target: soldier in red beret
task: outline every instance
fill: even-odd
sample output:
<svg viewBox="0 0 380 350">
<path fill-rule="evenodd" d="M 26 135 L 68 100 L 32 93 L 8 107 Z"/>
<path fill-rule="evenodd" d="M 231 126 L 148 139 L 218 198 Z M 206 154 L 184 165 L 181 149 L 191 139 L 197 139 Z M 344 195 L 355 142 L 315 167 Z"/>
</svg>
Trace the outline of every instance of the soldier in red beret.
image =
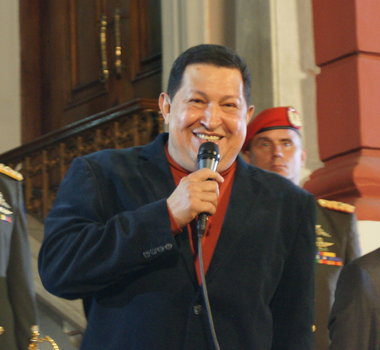
<svg viewBox="0 0 380 350">
<path fill-rule="evenodd" d="M 302 143 L 300 135 L 301 122 L 301 118 L 298 112 L 292 107 L 277 107 L 264 110 L 248 125 L 246 139 L 242 149 L 246 160 L 250 163 L 255 165 L 263 169 L 272 171 L 282 175 L 298 185 L 300 180 L 300 171 L 306 158 L 306 154 L 302 147 Z"/>
<path fill-rule="evenodd" d="M 315 290 L 315 350 L 327 350 L 329 343 L 328 330 L 327 326 L 329 314 L 334 298 L 336 283 L 342 266 L 360 256 L 360 251 L 354 207 L 349 204 L 322 199 L 317 200 L 316 238 L 317 254 L 316 253 Z M 248 124 L 246 138 L 242 148 L 243 157 L 250 163 L 256 166 L 282 175 L 297 185 L 300 185 L 300 173 L 306 159 L 306 153 L 302 146 L 301 130 L 302 124 L 302 118 L 296 109 L 292 107 L 275 107 L 263 111 Z"/>
</svg>

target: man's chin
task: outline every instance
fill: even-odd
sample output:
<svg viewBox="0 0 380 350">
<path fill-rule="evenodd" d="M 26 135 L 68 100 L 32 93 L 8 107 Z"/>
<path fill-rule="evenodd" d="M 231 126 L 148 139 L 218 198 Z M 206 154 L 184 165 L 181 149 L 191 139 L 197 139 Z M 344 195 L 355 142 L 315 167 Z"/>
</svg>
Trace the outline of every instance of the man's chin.
<svg viewBox="0 0 380 350">
<path fill-rule="evenodd" d="M 276 173 L 286 178 L 289 178 L 289 175 L 287 170 L 285 169 L 287 168 L 281 167 L 273 167 L 271 170 L 271 171 Z"/>
</svg>

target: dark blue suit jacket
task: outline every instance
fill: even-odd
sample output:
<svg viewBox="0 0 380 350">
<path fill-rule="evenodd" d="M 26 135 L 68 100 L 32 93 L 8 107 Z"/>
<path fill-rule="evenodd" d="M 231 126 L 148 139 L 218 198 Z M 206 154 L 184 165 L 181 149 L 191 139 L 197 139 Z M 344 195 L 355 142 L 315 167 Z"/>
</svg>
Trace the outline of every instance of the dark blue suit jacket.
<svg viewBox="0 0 380 350">
<path fill-rule="evenodd" d="M 166 200 L 175 187 L 163 149 L 168 134 L 162 134 L 151 145 L 121 150 L 107 150 L 76 159 L 61 185 L 55 204 L 46 221 L 46 232 L 39 259 L 40 273 L 45 287 L 52 293 L 65 298 L 83 298 L 88 319 L 88 325 L 81 349 L 133 350 L 178 349 L 200 350 L 211 349 L 207 320 L 193 265 L 193 258 L 185 230 L 176 236 L 172 235 Z M 315 247 L 314 236 L 314 198 L 282 177 L 250 166 L 239 158 L 230 201 L 220 237 L 206 277 L 216 331 L 222 349 L 293 350 L 308 350 L 311 345 L 311 336 L 313 297 L 313 274 Z"/>
</svg>

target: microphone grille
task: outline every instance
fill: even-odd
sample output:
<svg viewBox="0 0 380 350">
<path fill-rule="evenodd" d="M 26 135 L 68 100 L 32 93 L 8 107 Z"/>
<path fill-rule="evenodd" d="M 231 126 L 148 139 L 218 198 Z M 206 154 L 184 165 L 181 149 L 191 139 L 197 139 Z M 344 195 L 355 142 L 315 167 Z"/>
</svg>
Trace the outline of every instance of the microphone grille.
<svg viewBox="0 0 380 350">
<path fill-rule="evenodd" d="M 204 142 L 206 143 L 202 143 L 199 149 L 198 154 L 198 160 L 201 159 L 214 159 L 218 160 L 220 159 L 219 148 L 217 144 L 213 142 Z"/>
</svg>

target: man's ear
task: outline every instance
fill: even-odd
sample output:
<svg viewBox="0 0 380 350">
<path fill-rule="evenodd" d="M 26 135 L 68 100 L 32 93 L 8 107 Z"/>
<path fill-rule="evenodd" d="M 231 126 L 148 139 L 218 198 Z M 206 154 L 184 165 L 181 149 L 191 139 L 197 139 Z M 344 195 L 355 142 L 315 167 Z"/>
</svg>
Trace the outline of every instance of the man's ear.
<svg viewBox="0 0 380 350">
<path fill-rule="evenodd" d="M 253 115 L 255 110 L 255 106 L 253 105 L 251 105 L 248 107 L 246 119 L 247 124 L 249 123 L 252 118 Z"/>
<path fill-rule="evenodd" d="M 241 151 L 241 153 L 240 153 L 243 158 L 246 162 L 251 164 L 250 154 L 249 150 L 244 150 L 246 151 Z"/>
<path fill-rule="evenodd" d="M 168 124 L 169 122 L 170 109 L 171 105 L 170 102 L 170 98 L 168 94 L 164 92 L 162 92 L 159 97 L 159 106 L 160 110 L 165 122 L 165 124 Z"/>
</svg>

